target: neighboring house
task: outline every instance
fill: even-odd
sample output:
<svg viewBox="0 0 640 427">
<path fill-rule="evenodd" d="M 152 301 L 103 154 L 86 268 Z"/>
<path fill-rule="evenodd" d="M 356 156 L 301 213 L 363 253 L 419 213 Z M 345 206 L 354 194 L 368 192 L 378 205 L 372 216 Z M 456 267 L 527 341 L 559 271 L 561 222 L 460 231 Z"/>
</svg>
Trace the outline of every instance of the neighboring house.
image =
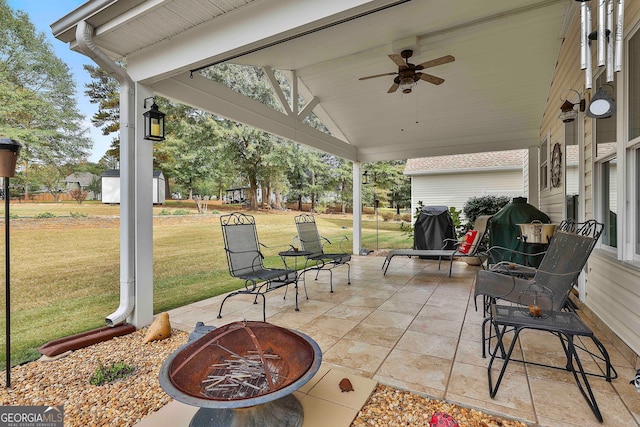
<svg viewBox="0 0 640 427">
<path fill-rule="evenodd" d="M 63 181 L 66 187 L 66 192 L 69 192 L 73 190 L 83 190 L 87 191 L 88 195 L 86 200 L 94 200 L 98 198 L 100 194 L 95 194 L 91 191 L 88 191 L 87 188 L 95 178 L 96 180 L 100 177 L 89 172 L 79 172 L 67 176 Z"/>
<path fill-rule="evenodd" d="M 101 177 L 102 181 L 102 202 L 104 203 L 115 204 L 120 203 L 120 170 L 114 169 L 104 171 Z M 152 198 L 154 204 L 164 204 L 165 200 L 165 179 L 162 171 L 156 170 L 153 173 Z"/>
<path fill-rule="evenodd" d="M 522 196 L 526 194 L 523 173 L 523 166 L 526 161 L 527 152 L 523 150 L 477 153 L 423 158 L 409 159 L 406 164 L 404 174 L 411 176 L 411 189 L 412 213 L 419 206 L 419 202 L 426 206 L 432 206 L 441 205 L 462 210 L 463 206 L 471 197 L 487 195 L 505 195 L 511 197 Z"/>
</svg>

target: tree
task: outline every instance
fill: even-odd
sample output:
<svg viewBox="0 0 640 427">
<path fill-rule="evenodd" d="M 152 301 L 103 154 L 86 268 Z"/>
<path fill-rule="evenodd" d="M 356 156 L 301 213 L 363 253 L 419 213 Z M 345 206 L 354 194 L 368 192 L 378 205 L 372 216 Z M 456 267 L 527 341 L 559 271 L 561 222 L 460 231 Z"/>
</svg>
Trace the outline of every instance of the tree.
<svg viewBox="0 0 640 427">
<path fill-rule="evenodd" d="M 65 174 L 63 173 L 63 169 L 52 165 L 40 165 L 36 164 L 33 168 L 32 179 L 39 184 L 49 193 L 53 196 L 54 202 L 58 203 L 60 194 L 64 193 L 65 187 L 63 181 Z"/>
<path fill-rule="evenodd" d="M 17 140 L 24 144 L 20 157 L 19 172 L 25 175 L 25 183 L 29 181 L 29 167 L 33 164 L 60 165 L 72 160 L 79 160 L 88 156 L 92 143 L 86 136 L 86 130 L 82 125 L 83 117 L 77 109 L 74 81 L 67 65 L 56 57 L 44 34 L 37 31 L 25 13 L 12 10 L 5 0 L 0 0 L 0 134 Z"/>
<path fill-rule="evenodd" d="M 189 198 L 193 199 L 195 186 L 200 185 L 218 176 L 223 160 L 218 152 L 220 148 L 221 140 L 224 134 L 224 130 L 212 115 L 183 105 L 173 105 L 168 102 L 164 103 L 163 108 L 169 118 L 168 125 L 170 136 L 165 143 L 158 144 L 155 150 L 156 158 L 165 174 L 165 176 L 170 177 L 180 190 L 189 192 Z"/>
<path fill-rule="evenodd" d="M 73 189 L 69 191 L 69 195 L 79 204 L 83 204 L 82 203 L 86 198 L 88 196 L 88 192 L 82 189 Z"/>
<path fill-rule="evenodd" d="M 93 81 L 89 83 L 85 84 L 85 95 L 89 96 L 90 102 L 98 105 L 98 110 L 91 118 L 92 124 L 96 127 L 101 128 L 103 135 L 116 134 L 112 140 L 110 148 L 105 155 L 114 158 L 119 159 L 120 151 L 120 141 L 119 136 L 120 124 L 119 120 L 120 114 L 120 84 L 115 78 L 102 68 L 87 64 L 82 66 L 89 74 Z M 124 66 L 121 62 L 119 65 Z"/>
<path fill-rule="evenodd" d="M 96 176 L 97 177 L 94 177 L 86 188 L 88 191 L 93 193 L 95 198 L 101 197 L 101 183 L 102 181 L 100 177 Z"/>
</svg>

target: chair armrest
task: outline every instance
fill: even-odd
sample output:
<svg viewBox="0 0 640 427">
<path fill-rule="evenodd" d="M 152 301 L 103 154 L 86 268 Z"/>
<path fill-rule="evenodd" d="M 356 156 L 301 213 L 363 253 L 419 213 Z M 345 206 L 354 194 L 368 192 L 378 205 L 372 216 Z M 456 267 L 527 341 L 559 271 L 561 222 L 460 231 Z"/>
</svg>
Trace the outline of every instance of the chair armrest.
<svg viewBox="0 0 640 427">
<path fill-rule="evenodd" d="M 530 257 L 543 256 L 547 251 L 543 251 L 535 253 L 529 253 L 501 246 L 497 246 L 492 246 L 486 249 L 487 255 L 493 259 L 498 258 L 497 254 L 519 255 L 523 257 Z M 504 257 L 505 256 L 501 256 L 499 262 L 505 262 Z"/>
<path fill-rule="evenodd" d="M 342 246 L 345 241 L 349 241 L 348 237 L 346 236 L 340 236 L 339 239 L 340 239 L 338 243 L 341 251 L 345 253 L 345 251 Z M 321 236 L 319 238 L 325 242 L 322 244 L 323 250 L 326 245 L 330 245 L 333 244 L 328 238 Z"/>
<path fill-rule="evenodd" d="M 463 242 L 457 239 L 450 238 L 446 238 L 442 240 L 443 244 L 443 245 L 441 249 L 446 249 L 448 243 L 453 242 L 453 243 L 455 247 L 454 249 L 457 249 Z"/>
</svg>

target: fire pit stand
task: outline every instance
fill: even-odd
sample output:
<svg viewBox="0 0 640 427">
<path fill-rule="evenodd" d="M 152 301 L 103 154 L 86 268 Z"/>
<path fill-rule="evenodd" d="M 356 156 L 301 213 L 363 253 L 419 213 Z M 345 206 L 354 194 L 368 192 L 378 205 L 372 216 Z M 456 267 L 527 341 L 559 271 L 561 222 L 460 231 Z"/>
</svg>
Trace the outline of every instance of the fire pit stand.
<svg viewBox="0 0 640 427">
<path fill-rule="evenodd" d="M 302 406 L 292 393 L 308 382 L 317 372 L 322 361 L 321 351 L 317 343 L 305 334 L 262 322 L 243 321 L 231 323 L 213 330 L 196 340 L 187 343 L 167 358 L 160 369 L 159 377 L 160 385 L 167 394 L 176 400 L 199 408 L 189 425 L 193 427 L 206 426 L 251 427 L 274 426 L 301 426 L 303 421 Z"/>
</svg>

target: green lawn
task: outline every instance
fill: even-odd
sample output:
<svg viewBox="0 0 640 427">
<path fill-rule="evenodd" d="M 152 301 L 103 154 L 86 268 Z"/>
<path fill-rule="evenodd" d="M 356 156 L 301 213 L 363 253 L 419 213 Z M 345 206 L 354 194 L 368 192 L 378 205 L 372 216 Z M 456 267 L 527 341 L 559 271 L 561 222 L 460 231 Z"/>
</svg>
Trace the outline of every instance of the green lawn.
<svg viewBox="0 0 640 427">
<path fill-rule="evenodd" d="M 12 365 L 39 358 L 37 347 L 51 340 L 103 326 L 105 317 L 115 311 L 119 302 L 120 273 L 119 262 L 119 207 L 94 203 L 11 203 L 11 331 Z M 243 283 L 228 276 L 218 215 L 211 214 L 222 207 L 210 206 L 208 214 L 198 214 L 194 206 L 186 202 L 171 202 L 154 209 L 154 312 L 161 312 L 236 289 Z M 266 265 L 281 266 L 277 252 L 291 243 L 295 233 L 294 212 L 255 213 L 260 241 L 273 248 L 266 251 Z M 332 240 L 345 234 L 351 240 L 352 230 L 351 215 L 316 215 L 320 233 Z M 411 242 L 400 228 L 400 223 L 378 222 L 379 248 L 410 247 Z M 369 215 L 363 219 L 363 246 L 374 250 L 376 242 L 376 221 Z M 0 368 L 4 367 L 5 343 L 4 338 L 0 347 Z M 4 296 L 3 298 L 0 330 L 5 331 Z M 6 277 L 3 262 L 0 268 L 0 277 Z M 0 216 L 4 219 L 4 205 L 0 205 Z M 54 218 L 38 218 L 43 213 L 49 214 Z M 350 240 L 343 248 L 352 251 Z M 187 210 L 189 215 L 172 215 Z"/>
</svg>

